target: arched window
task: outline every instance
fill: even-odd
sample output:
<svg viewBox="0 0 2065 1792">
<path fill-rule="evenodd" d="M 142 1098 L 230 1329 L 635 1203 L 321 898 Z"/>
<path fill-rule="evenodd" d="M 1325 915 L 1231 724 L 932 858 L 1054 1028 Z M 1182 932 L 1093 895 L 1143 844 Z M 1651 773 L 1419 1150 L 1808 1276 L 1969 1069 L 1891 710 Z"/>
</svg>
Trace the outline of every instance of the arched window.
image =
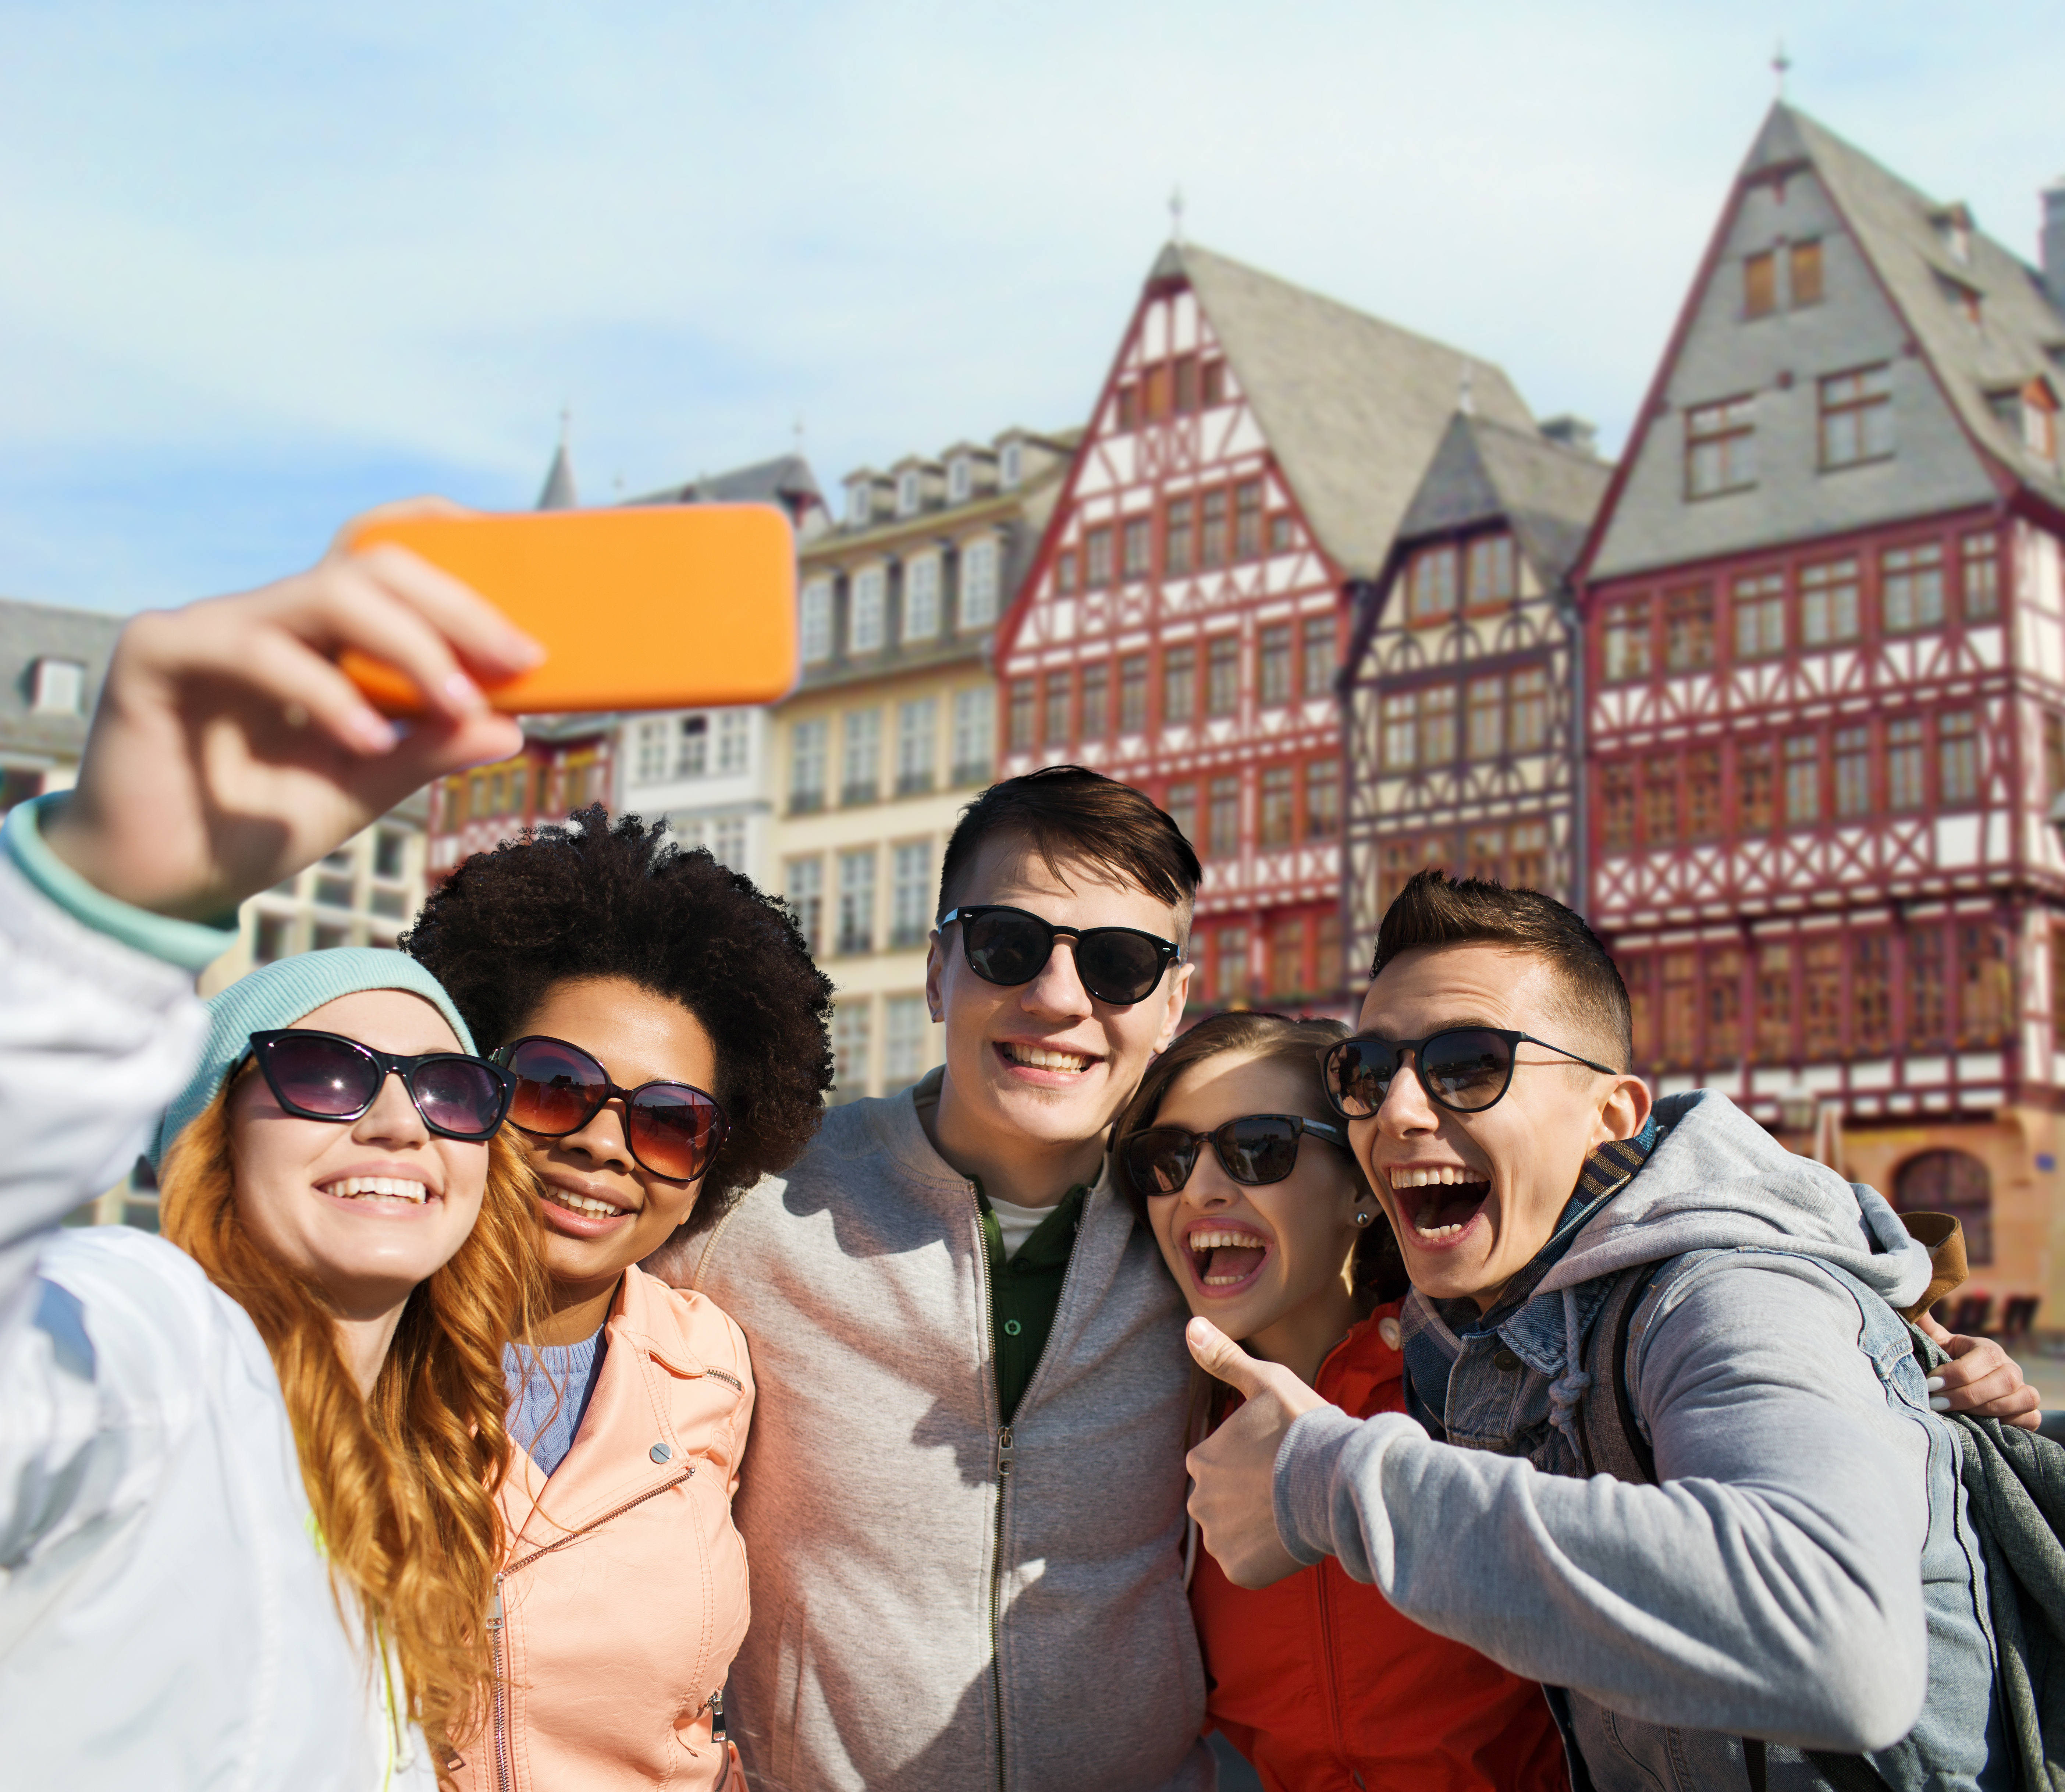
<svg viewBox="0 0 2065 1792">
<path fill-rule="evenodd" d="M 1946 1149 L 1924 1152 L 1901 1165 L 1896 1175 L 1893 1204 L 1899 1212 L 1933 1212 L 1949 1214 L 1962 1223 L 1969 1264 L 1977 1268 L 1992 1263 L 1990 1175 L 1982 1161 L 1964 1151 Z"/>
</svg>

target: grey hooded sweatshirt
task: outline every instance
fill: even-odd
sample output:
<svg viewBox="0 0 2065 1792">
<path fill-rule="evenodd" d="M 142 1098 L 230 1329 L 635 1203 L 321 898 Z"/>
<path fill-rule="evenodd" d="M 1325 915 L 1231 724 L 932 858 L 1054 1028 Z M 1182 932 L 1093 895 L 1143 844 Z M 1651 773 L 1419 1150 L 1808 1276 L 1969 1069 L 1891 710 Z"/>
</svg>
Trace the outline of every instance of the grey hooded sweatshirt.
<svg viewBox="0 0 2065 1792">
<path fill-rule="evenodd" d="M 936 1095 L 937 1073 L 917 1090 L 836 1107 L 786 1178 L 766 1178 L 681 1260 L 649 1266 L 714 1298 L 746 1332 L 760 1397 L 734 1517 L 746 1541 L 752 1582 L 752 1624 L 732 1672 L 738 1735 L 754 1792 L 1209 1792 L 1214 1768 L 1200 1739 L 1204 1676 L 1182 1583 L 1186 1309 L 1152 1239 L 1102 1177 L 1087 1197 L 1048 1343 L 1005 1433 L 999 1412 L 984 1244 L 974 1186 L 939 1157 L 920 1124 L 915 1097 Z"/>
<path fill-rule="evenodd" d="M 1724 1097 L 1705 1092 L 1659 1102 L 1660 1142 L 1514 1311 L 1485 1328 L 1446 1305 L 1453 1331 L 1416 1294 L 1408 1322 L 1439 1329 L 1452 1358 L 1441 1442 L 1401 1414 L 1358 1422 L 1328 1406 L 1300 1417 L 1279 1453 L 1275 1492 L 1279 1534 L 1302 1562 L 1332 1553 L 1409 1617 L 1549 1686 L 1598 1792 L 1747 1784 L 1739 1737 L 1769 1738 L 1772 1788 L 1827 1784 L 1800 1751 L 1865 1752 L 1894 1787 L 1990 1788 L 2013 1781 L 1994 1711 L 1983 1574 L 1958 1483 L 1955 1434 L 1933 1414 L 1896 1307 L 1917 1300 L 1930 1280 L 1929 1259 L 1878 1195 L 1785 1150 Z M 1675 1259 L 1635 1314 L 1627 1357 L 1630 1400 L 1656 1456 L 1655 1486 L 1586 1476 L 1578 1421 L 1582 1402 L 1615 1398 L 1585 1375 L 1587 1332 L 1619 1272 Z"/>
</svg>

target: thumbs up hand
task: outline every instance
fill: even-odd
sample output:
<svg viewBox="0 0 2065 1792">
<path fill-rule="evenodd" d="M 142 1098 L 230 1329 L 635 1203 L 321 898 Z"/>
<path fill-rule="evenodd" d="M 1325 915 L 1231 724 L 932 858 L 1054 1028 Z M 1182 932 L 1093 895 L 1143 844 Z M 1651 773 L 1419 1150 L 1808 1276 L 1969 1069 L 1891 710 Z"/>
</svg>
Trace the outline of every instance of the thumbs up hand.
<svg viewBox="0 0 2065 1792">
<path fill-rule="evenodd" d="M 1265 1587 L 1295 1572 L 1302 1566 L 1280 1540 L 1274 1515 L 1274 1471 L 1278 1451 L 1292 1422 L 1304 1412 L 1328 1403 L 1287 1368 L 1251 1357 L 1210 1321 L 1199 1317 L 1189 1321 L 1185 1337 L 1194 1357 L 1205 1370 L 1240 1392 L 1245 1402 L 1186 1458 L 1194 1484 L 1187 1508 L 1199 1527 L 1206 1547 L 1235 1584 L 1251 1589 Z"/>
</svg>

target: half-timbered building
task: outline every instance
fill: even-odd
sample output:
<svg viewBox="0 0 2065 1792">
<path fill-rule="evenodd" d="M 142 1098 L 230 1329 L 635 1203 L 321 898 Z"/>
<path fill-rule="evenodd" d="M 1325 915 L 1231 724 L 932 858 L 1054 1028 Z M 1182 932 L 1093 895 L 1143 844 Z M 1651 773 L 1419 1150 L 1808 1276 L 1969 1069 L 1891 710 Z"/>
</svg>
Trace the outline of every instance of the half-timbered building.
<svg viewBox="0 0 2065 1792">
<path fill-rule="evenodd" d="M 1579 901 L 1576 823 L 1581 637 L 1570 576 L 1611 471 L 1591 451 L 1590 429 L 1570 418 L 1523 430 L 1477 414 L 1473 405 L 1453 415 L 1378 578 L 1366 589 L 1354 621 L 1344 681 L 1347 807 L 1345 892 L 1353 963 L 1368 962 L 1382 914 L 1405 880 L 1428 864 Z"/>
<path fill-rule="evenodd" d="M 1586 551 L 1581 575 L 1587 631 L 1590 916 L 1614 945 L 1635 1002 L 1638 1063 L 1663 1090 L 1715 1085 L 1805 1149 L 1808 1142 L 1905 1207 L 1949 1207 L 1963 1216 L 1981 1290 L 2065 1300 L 2055 1116 L 2065 1066 L 2065 858 L 2046 813 L 2065 783 L 2065 494 L 2056 430 L 2065 326 L 2055 285 L 1978 229 L 1967 207 L 1934 201 L 1782 102 L 1768 115 L 1732 190 Z"/>
<path fill-rule="evenodd" d="M 1335 684 L 1347 609 L 1361 584 L 1375 577 L 1465 382 L 1485 417 L 1531 430 L 1527 407 L 1497 367 L 1194 246 L 1170 244 L 1150 271 L 1030 572 L 999 634 L 1003 771 L 1008 775 L 1053 763 L 1082 762 L 1146 790 L 1176 819 L 1206 862 L 1193 947 L 1202 973 L 1193 993 L 1205 1005 L 1337 997 L 1342 991 L 1340 730 Z"/>
</svg>

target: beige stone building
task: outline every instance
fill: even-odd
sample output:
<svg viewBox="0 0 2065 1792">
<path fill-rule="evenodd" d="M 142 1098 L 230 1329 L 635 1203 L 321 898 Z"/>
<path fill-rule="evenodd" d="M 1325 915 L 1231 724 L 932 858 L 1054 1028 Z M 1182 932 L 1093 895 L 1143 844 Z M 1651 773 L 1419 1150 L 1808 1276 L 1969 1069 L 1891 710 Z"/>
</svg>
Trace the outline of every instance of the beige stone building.
<svg viewBox="0 0 2065 1792">
<path fill-rule="evenodd" d="M 892 1092 L 918 1079 L 941 1055 L 923 997 L 925 948 L 934 912 L 940 852 L 959 811 L 992 775 L 996 730 L 992 646 L 996 629 L 1030 561 L 1057 495 L 1074 439 L 1009 430 L 988 444 L 960 442 L 936 459 L 912 455 L 884 472 L 865 467 L 848 476 L 837 524 L 803 548 L 799 570 L 803 680 L 772 717 L 773 872 L 839 993 L 833 1033 L 839 1077 L 834 1101 Z"/>
</svg>

